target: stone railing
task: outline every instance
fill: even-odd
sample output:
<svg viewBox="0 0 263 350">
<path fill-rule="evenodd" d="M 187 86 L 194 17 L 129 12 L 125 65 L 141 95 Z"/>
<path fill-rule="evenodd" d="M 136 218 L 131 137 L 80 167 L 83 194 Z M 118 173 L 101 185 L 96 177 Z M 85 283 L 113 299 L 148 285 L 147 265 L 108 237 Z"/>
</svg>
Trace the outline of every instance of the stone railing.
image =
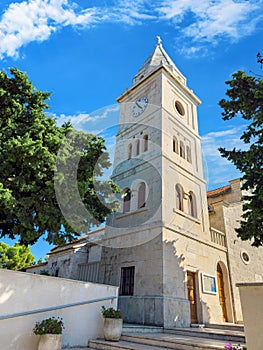
<svg viewBox="0 0 263 350">
<path fill-rule="evenodd" d="M 211 241 L 224 247 L 226 247 L 226 238 L 225 233 L 222 232 L 214 228 L 210 228 Z"/>
</svg>

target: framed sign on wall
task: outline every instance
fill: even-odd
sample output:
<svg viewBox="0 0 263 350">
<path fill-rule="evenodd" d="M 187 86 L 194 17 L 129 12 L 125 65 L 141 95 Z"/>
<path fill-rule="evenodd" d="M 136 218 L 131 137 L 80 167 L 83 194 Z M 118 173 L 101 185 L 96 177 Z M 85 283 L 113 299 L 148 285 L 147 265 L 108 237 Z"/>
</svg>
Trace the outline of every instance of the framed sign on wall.
<svg viewBox="0 0 263 350">
<path fill-rule="evenodd" d="M 217 285 L 216 276 L 211 275 L 203 273 L 202 274 L 202 285 L 203 293 L 217 294 Z"/>
</svg>

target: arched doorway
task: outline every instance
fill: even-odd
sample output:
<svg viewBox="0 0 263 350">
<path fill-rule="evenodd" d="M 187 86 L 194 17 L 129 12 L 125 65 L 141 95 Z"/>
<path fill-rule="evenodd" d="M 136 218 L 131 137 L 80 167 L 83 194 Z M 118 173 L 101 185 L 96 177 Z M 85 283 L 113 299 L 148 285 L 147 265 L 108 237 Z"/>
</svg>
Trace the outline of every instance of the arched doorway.
<svg viewBox="0 0 263 350">
<path fill-rule="evenodd" d="M 228 300 L 227 299 L 226 286 L 227 288 L 224 276 L 224 267 L 222 263 L 218 263 L 217 266 L 217 280 L 218 288 L 219 300 L 222 311 L 222 316 L 223 322 L 229 322 L 228 314 L 227 309 Z"/>
</svg>

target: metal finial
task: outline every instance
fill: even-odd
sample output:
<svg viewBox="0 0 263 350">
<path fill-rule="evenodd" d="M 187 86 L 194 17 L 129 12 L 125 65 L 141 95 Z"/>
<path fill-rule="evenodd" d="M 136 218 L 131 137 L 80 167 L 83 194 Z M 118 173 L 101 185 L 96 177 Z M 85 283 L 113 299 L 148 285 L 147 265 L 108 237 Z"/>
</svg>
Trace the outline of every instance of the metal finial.
<svg viewBox="0 0 263 350">
<path fill-rule="evenodd" d="M 161 36 L 156 36 L 157 44 L 160 45 L 162 41 L 160 37 Z"/>
</svg>

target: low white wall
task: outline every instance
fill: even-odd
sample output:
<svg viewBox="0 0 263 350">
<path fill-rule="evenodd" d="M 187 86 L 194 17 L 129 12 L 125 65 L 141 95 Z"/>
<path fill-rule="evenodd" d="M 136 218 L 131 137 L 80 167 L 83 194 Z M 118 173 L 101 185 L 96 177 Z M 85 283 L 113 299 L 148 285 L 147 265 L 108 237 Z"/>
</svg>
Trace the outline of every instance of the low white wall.
<svg viewBox="0 0 263 350">
<path fill-rule="evenodd" d="M 263 350 L 263 334 L 262 330 L 263 320 L 263 283 L 258 283 L 240 283 L 236 285 L 239 289 L 242 310 L 244 322 L 244 328 L 245 332 L 247 349 L 250 350 Z"/>
<path fill-rule="evenodd" d="M 118 288 L 113 286 L 83 282 L 33 274 L 0 269 L 0 316 L 2 316 L 68 304 L 118 295 Z M 63 348 L 77 346 L 87 346 L 88 340 L 103 336 L 103 319 L 100 311 L 102 305 L 117 307 L 117 299 L 110 300 L 52 311 L 6 319 L 0 319 L 0 350 L 36 350 L 39 337 L 33 334 L 32 330 L 36 322 L 49 317 L 62 317 L 65 327 L 63 334 Z"/>
</svg>

